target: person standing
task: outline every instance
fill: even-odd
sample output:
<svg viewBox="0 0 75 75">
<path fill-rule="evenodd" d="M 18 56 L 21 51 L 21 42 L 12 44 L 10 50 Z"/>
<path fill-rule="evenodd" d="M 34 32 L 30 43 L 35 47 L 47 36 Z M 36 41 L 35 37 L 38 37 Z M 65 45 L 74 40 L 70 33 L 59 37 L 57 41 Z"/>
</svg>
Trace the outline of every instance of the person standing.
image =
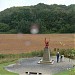
<svg viewBox="0 0 75 75">
<path fill-rule="evenodd" d="M 59 52 L 57 52 L 57 64 L 59 62 L 59 58 L 60 56 Z"/>
</svg>

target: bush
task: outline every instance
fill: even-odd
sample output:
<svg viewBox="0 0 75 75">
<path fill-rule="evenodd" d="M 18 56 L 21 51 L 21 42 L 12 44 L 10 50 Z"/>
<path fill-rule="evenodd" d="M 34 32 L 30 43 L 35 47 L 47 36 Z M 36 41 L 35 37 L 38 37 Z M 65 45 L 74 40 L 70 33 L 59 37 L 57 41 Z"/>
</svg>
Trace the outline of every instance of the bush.
<svg viewBox="0 0 75 75">
<path fill-rule="evenodd" d="M 60 52 L 61 56 L 62 54 L 66 57 L 74 59 L 75 57 L 75 50 L 73 49 L 64 49 L 60 50 Z"/>
<path fill-rule="evenodd" d="M 0 32 L 6 32 L 10 29 L 9 25 L 4 23 L 0 23 Z"/>
<path fill-rule="evenodd" d="M 5 58 L 5 55 L 4 54 L 0 54 L 0 58 Z"/>
</svg>

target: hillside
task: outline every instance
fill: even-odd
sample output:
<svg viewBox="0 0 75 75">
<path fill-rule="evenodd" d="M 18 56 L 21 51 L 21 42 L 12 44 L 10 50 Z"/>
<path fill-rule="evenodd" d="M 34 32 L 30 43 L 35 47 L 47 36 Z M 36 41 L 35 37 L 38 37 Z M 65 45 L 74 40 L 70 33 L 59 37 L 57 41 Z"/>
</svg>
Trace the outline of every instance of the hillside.
<svg viewBox="0 0 75 75">
<path fill-rule="evenodd" d="M 28 34 L 0 34 L 0 54 L 3 53 L 1 54 L 6 54 L 11 53 L 9 54 L 13 53 L 11 54 L 23 53 L 30 52 L 36 50 L 43 50 L 45 45 L 44 42 L 45 37 L 50 40 L 49 43 L 49 47 L 52 51 L 54 48 L 65 49 L 75 48 L 75 34 L 35 34 L 37 35 L 30 34 L 32 35 Z"/>
<path fill-rule="evenodd" d="M 41 31 L 39 32 L 40 34 L 45 33 L 43 34 L 49 33 L 47 34 L 52 33 L 75 33 L 75 28 L 74 30 L 75 26 L 75 5 L 71 5 L 67 6 L 63 5 L 55 5 L 57 4 L 52 5 L 48 5 L 41 3 L 38 4 L 33 6 L 14 7 L 12 7 L 0 12 L 0 33 L 8 33 L 12 34 L 15 33 L 15 34 L 19 33 L 23 33 L 28 34 L 30 33 L 30 29 L 31 25 L 35 24 L 39 26 L 40 28 L 39 30 Z"/>
</svg>

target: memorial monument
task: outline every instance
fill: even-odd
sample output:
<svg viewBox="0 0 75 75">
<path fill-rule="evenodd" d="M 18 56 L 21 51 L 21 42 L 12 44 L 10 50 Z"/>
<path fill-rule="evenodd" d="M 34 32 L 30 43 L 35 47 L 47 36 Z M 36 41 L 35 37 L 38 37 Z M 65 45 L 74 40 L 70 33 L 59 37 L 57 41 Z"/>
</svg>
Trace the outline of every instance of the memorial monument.
<svg viewBox="0 0 75 75">
<path fill-rule="evenodd" d="M 49 43 L 49 42 L 45 37 L 45 45 L 44 50 L 43 59 L 38 62 L 38 63 L 42 64 L 43 63 L 52 63 L 50 56 Z"/>
</svg>

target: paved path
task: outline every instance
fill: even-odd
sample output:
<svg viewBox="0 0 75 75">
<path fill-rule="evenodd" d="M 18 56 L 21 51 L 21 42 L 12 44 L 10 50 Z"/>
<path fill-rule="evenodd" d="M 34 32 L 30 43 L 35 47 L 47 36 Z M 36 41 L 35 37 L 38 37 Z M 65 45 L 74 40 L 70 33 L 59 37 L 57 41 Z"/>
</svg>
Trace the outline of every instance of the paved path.
<svg viewBox="0 0 75 75">
<path fill-rule="evenodd" d="M 17 73 L 21 75 L 26 75 L 25 72 L 39 72 L 43 74 L 41 75 L 52 75 L 59 72 L 66 70 L 68 69 L 66 68 L 72 68 L 73 66 L 74 63 L 75 65 L 75 60 L 71 60 L 70 63 L 68 58 L 63 58 L 66 59 L 62 62 L 57 63 L 56 61 L 56 57 L 52 57 L 52 60 L 54 60 L 54 64 L 53 65 L 47 64 L 37 64 L 37 62 L 42 58 L 38 57 L 33 57 L 35 58 L 30 58 L 20 59 L 20 60 L 17 64 L 13 64 L 6 67 L 5 68 L 6 70 Z"/>
</svg>

